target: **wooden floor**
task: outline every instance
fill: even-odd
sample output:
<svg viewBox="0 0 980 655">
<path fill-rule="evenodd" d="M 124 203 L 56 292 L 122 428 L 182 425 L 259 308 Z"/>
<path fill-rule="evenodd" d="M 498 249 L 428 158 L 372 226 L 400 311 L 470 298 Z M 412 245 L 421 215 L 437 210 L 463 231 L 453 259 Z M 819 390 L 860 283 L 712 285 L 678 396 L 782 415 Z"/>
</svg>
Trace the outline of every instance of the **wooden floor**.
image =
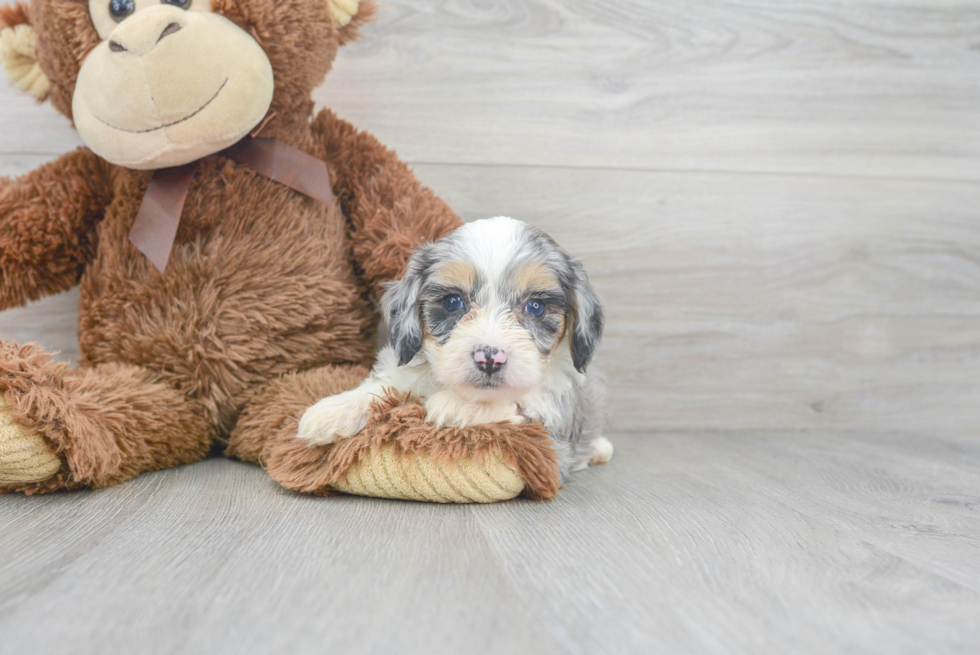
<svg viewBox="0 0 980 655">
<path fill-rule="evenodd" d="M 513 502 L 490 507 L 453 507 L 294 495 L 274 485 L 259 468 L 220 459 L 147 476 L 113 489 L 40 498 L 0 497 L 0 654 L 36 652 L 109 653 L 713 653 L 980 653 L 980 3 L 957 0 L 387 0 L 363 42 L 345 48 L 316 99 L 393 146 L 421 177 L 468 219 L 505 213 L 538 225 L 583 259 L 608 306 L 609 326 L 600 356 L 610 377 L 611 464 L 582 474 L 551 503 Z M 0 176 L 23 173 L 81 143 L 65 118 L 0 84 Z M 76 292 L 0 313 L 0 339 L 38 342 L 75 361 Z"/>
<path fill-rule="evenodd" d="M 5 653 L 106 652 L 205 653 L 804 653 L 977 653 L 980 636 L 980 446 L 975 439 L 923 438 L 919 434 L 708 432 L 615 435 L 615 463 L 581 474 L 551 503 L 517 501 L 491 506 L 446 506 L 345 497 L 313 498 L 286 492 L 253 466 L 221 459 L 143 477 L 119 487 L 95 492 L 37 498 L 9 497 L 0 502 L 0 551 L 4 557 L 0 621 L 0 651 Z"/>
</svg>

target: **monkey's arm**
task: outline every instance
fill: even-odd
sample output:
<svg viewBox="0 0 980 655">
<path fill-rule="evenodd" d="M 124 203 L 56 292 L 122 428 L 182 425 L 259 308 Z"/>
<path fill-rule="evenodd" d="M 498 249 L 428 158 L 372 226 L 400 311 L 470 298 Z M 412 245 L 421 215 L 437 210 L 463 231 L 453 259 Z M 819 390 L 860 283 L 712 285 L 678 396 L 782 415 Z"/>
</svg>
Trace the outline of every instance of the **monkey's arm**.
<svg viewBox="0 0 980 655">
<path fill-rule="evenodd" d="M 68 289 L 78 283 L 84 267 L 95 254 L 95 228 L 111 198 L 111 188 L 107 164 L 87 149 L 79 149 L 14 180 L 0 178 L 0 310 L 22 305 L 31 300 Z"/>
<path fill-rule="evenodd" d="M 324 109 L 314 121 L 313 130 L 323 157 L 330 167 L 333 189 L 350 223 L 355 258 L 363 277 L 375 294 L 380 295 L 380 284 L 401 277 L 409 256 L 422 243 L 439 238 L 461 225 L 460 219 L 447 204 L 419 182 L 406 164 L 369 134 L 361 132 L 329 111 Z"/>
</svg>

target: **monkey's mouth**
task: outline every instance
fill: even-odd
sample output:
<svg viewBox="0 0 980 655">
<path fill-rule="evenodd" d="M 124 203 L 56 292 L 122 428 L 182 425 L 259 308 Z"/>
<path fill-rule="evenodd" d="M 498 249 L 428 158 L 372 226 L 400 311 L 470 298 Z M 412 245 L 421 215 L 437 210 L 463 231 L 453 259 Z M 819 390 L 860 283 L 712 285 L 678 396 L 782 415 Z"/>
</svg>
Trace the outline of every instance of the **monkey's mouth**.
<svg viewBox="0 0 980 655">
<path fill-rule="evenodd" d="M 187 121 L 193 118 L 199 114 L 211 104 L 221 93 L 227 84 L 230 78 L 226 78 L 211 98 L 195 111 L 181 119 L 152 128 L 141 130 L 133 130 L 121 128 L 106 121 L 93 112 L 92 115 L 100 122 L 113 129 L 124 132 L 136 134 L 143 134 L 153 132 L 173 126 Z"/>
</svg>

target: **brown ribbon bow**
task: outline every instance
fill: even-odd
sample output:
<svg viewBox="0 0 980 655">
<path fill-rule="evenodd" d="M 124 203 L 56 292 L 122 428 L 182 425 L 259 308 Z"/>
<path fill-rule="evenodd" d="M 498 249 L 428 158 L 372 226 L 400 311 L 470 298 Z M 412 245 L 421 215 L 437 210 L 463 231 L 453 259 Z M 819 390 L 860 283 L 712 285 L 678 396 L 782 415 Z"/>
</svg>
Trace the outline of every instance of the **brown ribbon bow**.
<svg viewBox="0 0 980 655">
<path fill-rule="evenodd" d="M 173 247 L 187 195 L 198 164 L 193 162 L 182 166 L 156 170 L 150 182 L 130 234 L 129 239 L 151 262 L 162 274 L 165 270 Z M 248 137 L 218 154 L 284 185 L 329 205 L 333 200 L 329 170 L 324 162 L 296 148 L 272 139 Z"/>
</svg>

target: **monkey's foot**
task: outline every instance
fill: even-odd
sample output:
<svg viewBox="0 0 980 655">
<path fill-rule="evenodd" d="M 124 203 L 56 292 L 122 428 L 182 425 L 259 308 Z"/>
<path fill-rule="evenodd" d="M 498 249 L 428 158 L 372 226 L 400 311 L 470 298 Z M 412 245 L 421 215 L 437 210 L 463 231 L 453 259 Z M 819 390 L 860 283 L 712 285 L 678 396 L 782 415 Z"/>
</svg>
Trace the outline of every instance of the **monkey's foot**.
<svg viewBox="0 0 980 655">
<path fill-rule="evenodd" d="M 451 463 L 438 461 L 424 454 L 402 453 L 388 444 L 369 448 L 332 486 L 337 490 L 356 495 L 444 503 L 489 503 L 516 498 L 525 489 L 525 481 L 518 467 L 507 463 L 500 452 L 488 453 L 485 458 L 467 457 Z"/>
<path fill-rule="evenodd" d="M 15 421 L 8 405 L 0 395 L 0 486 L 28 484 L 43 482 L 55 476 L 61 468 L 61 460 L 52 450 L 41 436 L 28 431 Z"/>
</svg>

